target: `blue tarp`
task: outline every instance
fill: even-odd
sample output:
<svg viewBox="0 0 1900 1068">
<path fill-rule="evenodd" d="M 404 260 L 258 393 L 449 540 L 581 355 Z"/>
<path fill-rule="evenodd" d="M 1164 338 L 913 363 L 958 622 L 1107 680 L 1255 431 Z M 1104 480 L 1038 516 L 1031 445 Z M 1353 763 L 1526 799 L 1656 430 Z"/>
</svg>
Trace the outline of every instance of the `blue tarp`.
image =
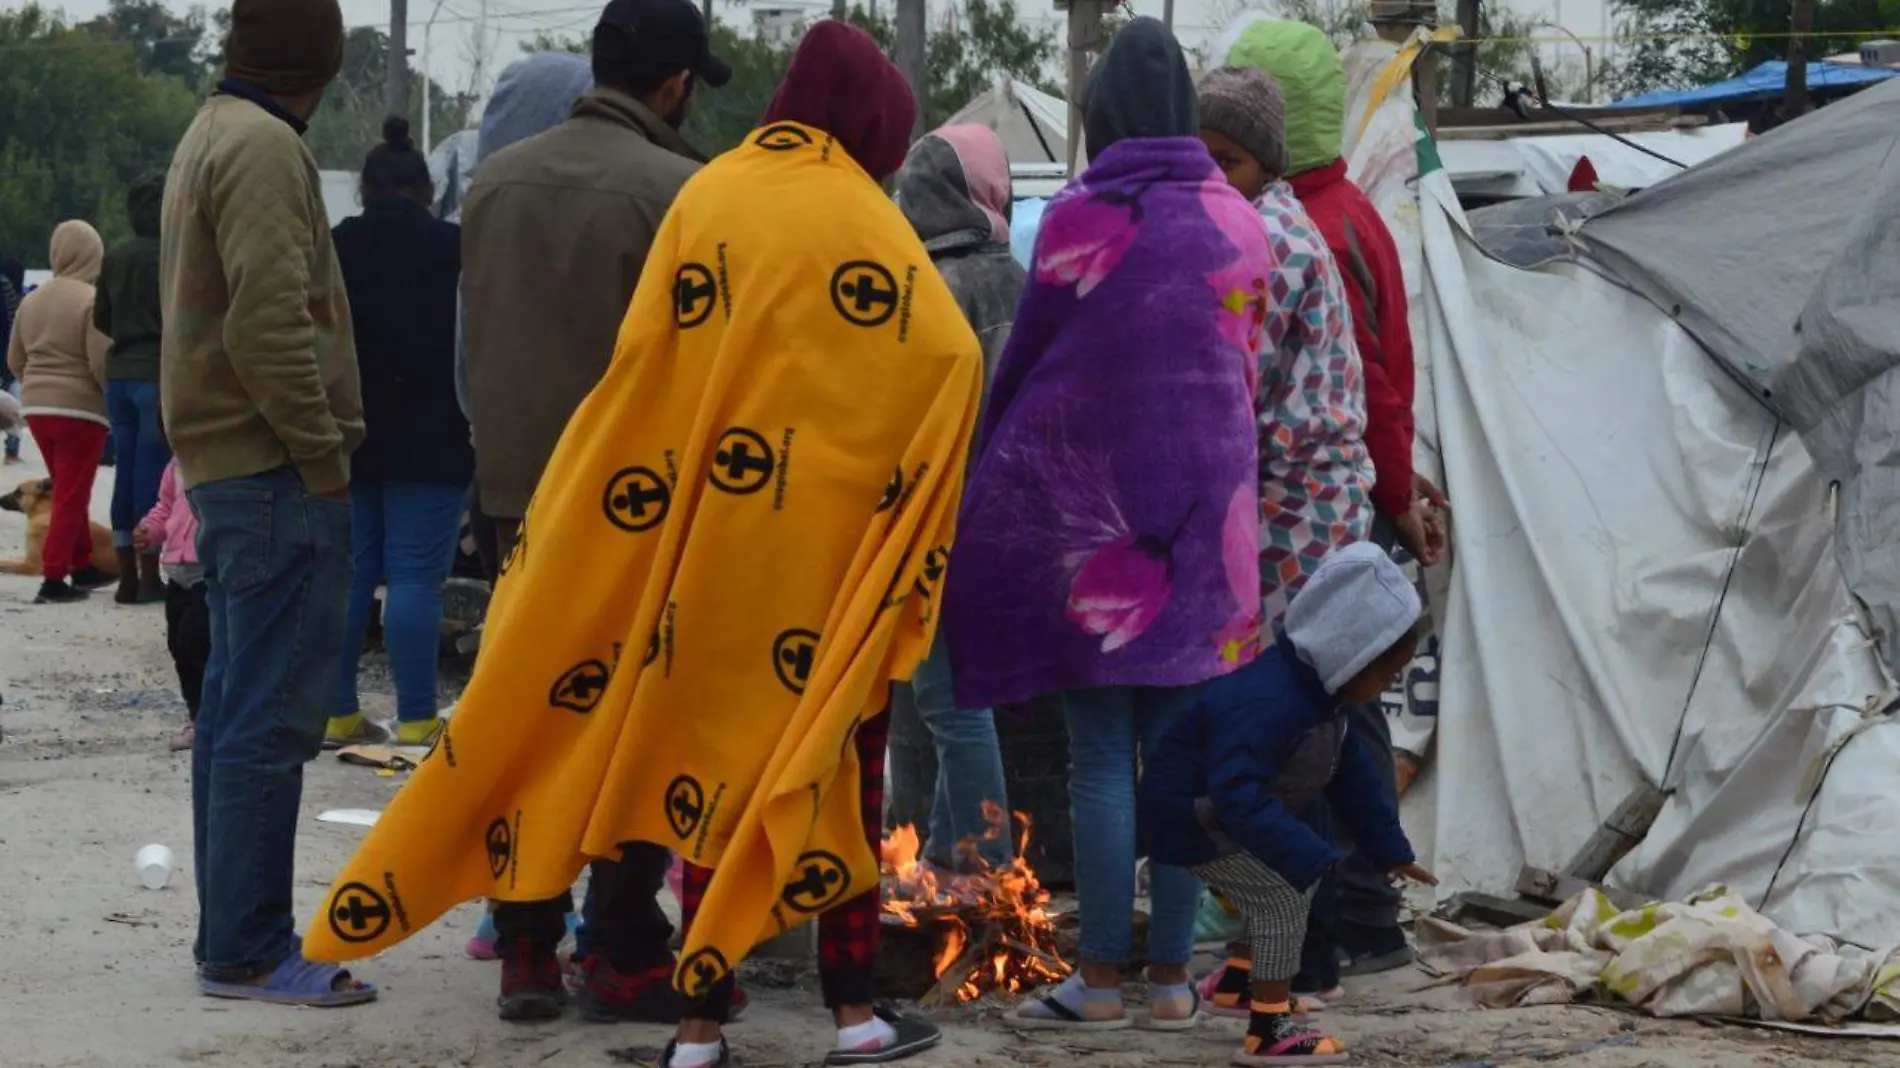
<svg viewBox="0 0 1900 1068">
<path fill-rule="evenodd" d="M 1669 106 L 1692 107 L 1775 98 L 1784 94 L 1788 64 L 1779 60 L 1765 62 L 1740 76 L 1713 84 L 1685 90 L 1662 90 L 1620 100 L 1608 105 L 1612 108 Z M 1810 91 L 1861 87 L 1894 78 L 1900 71 L 1815 61 L 1808 64 L 1807 84 Z"/>
</svg>

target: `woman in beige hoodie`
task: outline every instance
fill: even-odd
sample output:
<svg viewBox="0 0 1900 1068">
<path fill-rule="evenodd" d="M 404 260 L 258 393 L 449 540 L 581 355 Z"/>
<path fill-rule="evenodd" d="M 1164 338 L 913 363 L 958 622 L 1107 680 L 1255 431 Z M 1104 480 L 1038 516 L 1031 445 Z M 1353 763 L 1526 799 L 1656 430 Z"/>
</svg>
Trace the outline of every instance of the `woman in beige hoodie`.
<svg viewBox="0 0 1900 1068">
<path fill-rule="evenodd" d="M 95 285 L 103 255 L 103 242 L 94 228 L 84 221 L 68 220 L 53 230 L 50 259 L 55 277 L 26 297 L 20 306 L 8 346 L 7 365 L 21 383 L 21 401 L 29 428 L 47 465 L 53 484 L 54 509 L 42 554 L 44 581 L 35 603 L 60 603 L 84 599 L 87 591 L 115 581 L 93 563 L 89 521 L 91 491 L 109 431 L 104 395 L 104 360 L 110 341 L 92 326 Z"/>
</svg>

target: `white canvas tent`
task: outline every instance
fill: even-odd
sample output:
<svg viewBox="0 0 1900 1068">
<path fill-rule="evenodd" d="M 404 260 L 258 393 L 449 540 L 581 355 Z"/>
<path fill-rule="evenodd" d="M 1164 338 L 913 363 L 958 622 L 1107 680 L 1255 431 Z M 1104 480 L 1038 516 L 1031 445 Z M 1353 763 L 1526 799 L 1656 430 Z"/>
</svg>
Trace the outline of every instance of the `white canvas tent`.
<svg viewBox="0 0 1900 1068">
<path fill-rule="evenodd" d="M 1405 258 L 1419 360 L 1420 469 L 1441 470 L 1455 509 L 1453 565 L 1437 579 L 1440 638 L 1433 762 L 1405 800 L 1406 825 L 1451 889 L 1509 890 L 1522 863 L 1560 869 L 1633 788 L 1645 782 L 1673 791 L 1647 838 L 1612 880 L 1652 896 L 1678 898 L 1722 881 L 1791 930 L 1884 947 L 1900 900 L 1900 723 L 1887 714 L 1897 692 L 1870 620 L 1848 591 L 1832 522 L 1833 493 L 1800 439 L 1662 306 L 1593 265 L 1566 263 L 1526 272 L 1486 258 L 1469 234 L 1447 175 L 1419 150 L 1412 102 L 1388 99 L 1348 155 L 1355 173 L 1391 223 Z M 1384 66 L 1395 47 L 1372 41 L 1356 47 L 1348 66 Z M 1394 725 L 1414 745 L 1428 726 L 1414 715 Z M 1700 176 L 1693 170 L 1644 196 L 1660 197 Z M 1762 242 L 1729 218 L 1726 240 Z M 1748 145 L 1710 167 L 1722 168 L 1755 149 Z M 1361 115 L 1369 99 L 1360 91 L 1348 114 Z"/>
<path fill-rule="evenodd" d="M 1067 164 L 1068 103 L 1021 81 L 1003 79 L 989 90 L 973 99 L 948 120 L 946 124 L 974 124 L 988 127 L 997 133 L 1012 164 Z"/>
<path fill-rule="evenodd" d="M 1517 137 L 1494 140 L 1443 140 L 1437 146 L 1444 168 L 1461 198 L 1522 198 L 1567 192 L 1570 177 L 1580 160 L 1588 158 L 1601 183 L 1624 190 L 1648 188 L 1676 175 L 1683 168 L 1640 149 L 1646 149 L 1693 168 L 1742 143 L 1748 135 L 1745 122 L 1677 130 L 1638 132 L 1625 135 L 1637 148 L 1606 135 L 1593 133 Z"/>
</svg>

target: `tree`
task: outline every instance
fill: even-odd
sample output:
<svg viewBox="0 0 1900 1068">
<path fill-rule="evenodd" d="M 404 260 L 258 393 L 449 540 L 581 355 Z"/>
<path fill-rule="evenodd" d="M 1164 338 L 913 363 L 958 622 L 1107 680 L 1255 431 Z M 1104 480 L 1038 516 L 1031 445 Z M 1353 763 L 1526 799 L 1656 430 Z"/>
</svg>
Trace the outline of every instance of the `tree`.
<svg viewBox="0 0 1900 1068">
<path fill-rule="evenodd" d="M 1506 81 L 1529 85 L 1533 79 L 1531 61 L 1533 46 L 1529 39 L 1540 20 L 1520 15 L 1498 0 L 1481 5 L 1477 53 L 1478 85 L 1475 99 L 1497 101 Z M 1344 49 L 1360 37 L 1369 20 L 1369 0 L 1228 0 L 1214 8 L 1214 22 L 1225 29 L 1250 11 L 1262 11 L 1271 17 L 1306 22 L 1324 31 L 1337 47 Z M 1453 99 L 1451 87 L 1455 64 L 1440 63 L 1438 89 L 1441 102 Z M 1456 0 L 1439 0 L 1439 25 L 1456 25 Z M 1209 66 L 1217 64 L 1221 57 L 1202 57 Z"/>
<path fill-rule="evenodd" d="M 1022 79 L 1059 94 L 1047 81 L 1049 66 L 1057 54 L 1054 31 L 1022 26 L 1014 0 L 966 0 L 955 23 L 929 35 L 926 61 L 928 86 L 922 105 L 927 129 L 938 125 L 1003 76 Z M 759 123 L 789 64 L 790 50 L 759 35 L 743 33 L 717 21 L 712 28 L 713 50 L 734 68 L 734 79 L 722 89 L 702 89 L 684 131 L 691 142 L 712 155 L 737 146 Z M 870 32 L 888 54 L 895 54 L 894 21 L 881 11 L 874 17 L 861 5 L 850 12 L 848 20 Z M 522 47 L 529 52 L 561 50 L 585 54 L 588 46 L 577 38 L 542 34 Z"/>
<path fill-rule="evenodd" d="M 51 228 L 65 218 L 82 218 L 94 224 L 110 243 L 131 236 L 123 205 L 124 188 L 142 172 L 168 163 L 177 140 L 195 112 L 196 97 L 184 81 L 168 74 L 143 72 L 135 44 L 101 37 L 93 27 L 76 27 L 34 3 L 17 10 L 0 12 L 0 250 L 30 264 L 45 264 Z"/>
<path fill-rule="evenodd" d="M 109 11 L 85 24 L 85 28 L 103 40 L 132 43 L 141 73 L 171 75 L 193 88 L 200 87 L 208 71 L 200 50 L 206 43 L 208 20 L 203 6 L 194 7 L 182 15 L 175 14 L 157 0 L 111 0 Z"/>
<path fill-rule="evenodd" d="M 1656 89 L 1692 87 L 1732 77 L 1769 60 L 1786 58 L 1793 0 L 1614 0 L 1622 58 L 1610 78 L 1619 95 L 1631 95 Z M 1900 25 L 1900 0 L 1817 0 L 1808 51 L 1810 60 L 1856 49 L 1874 33 Z"/>
<path fill-rule="evenodd" d="M 1049 82 L 1050 68 L 1059 53 L 1054 29 L 1023 24 L 1014 0 L 964 0 L 961 14 L 932 32 L 927 39 L 925 100 L 920 101 L 926 129 L 936 127 L 1004 76 L 1028 82 L 1060 96 L 1063 90 Z M 870 33 L 888 54 L 896 54 L 896 37 L 893 19 L 881 10 L 874 16 L 861 5 L 851 9 L 847 19 Z"/>
</svg>

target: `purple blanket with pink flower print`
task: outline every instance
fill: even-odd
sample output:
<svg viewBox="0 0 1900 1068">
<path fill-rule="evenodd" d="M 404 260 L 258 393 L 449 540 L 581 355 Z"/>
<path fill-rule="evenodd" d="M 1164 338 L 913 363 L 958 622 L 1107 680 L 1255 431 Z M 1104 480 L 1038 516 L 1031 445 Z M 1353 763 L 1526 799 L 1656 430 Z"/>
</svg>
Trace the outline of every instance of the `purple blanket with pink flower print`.
<svg viewBox="0 0 1900 1068">
<path fill-rule="evenodd" d="M 1187 686 L 1231 671 L 1256 655 L 1260 644 L 1258 455 L 1255 394 L 1272 262 L 1266 231 L 1255 209 L 1227 185 L 1198 138 L 1167 138 L 1117 142 L 1047 206 L 1027 286 L 994 381 L 979 456 L 967 489 L 947 582 L 944 612 L 959 707 L 987 707 L 1062 691 L 1116 685 Z"/>
</svg>

